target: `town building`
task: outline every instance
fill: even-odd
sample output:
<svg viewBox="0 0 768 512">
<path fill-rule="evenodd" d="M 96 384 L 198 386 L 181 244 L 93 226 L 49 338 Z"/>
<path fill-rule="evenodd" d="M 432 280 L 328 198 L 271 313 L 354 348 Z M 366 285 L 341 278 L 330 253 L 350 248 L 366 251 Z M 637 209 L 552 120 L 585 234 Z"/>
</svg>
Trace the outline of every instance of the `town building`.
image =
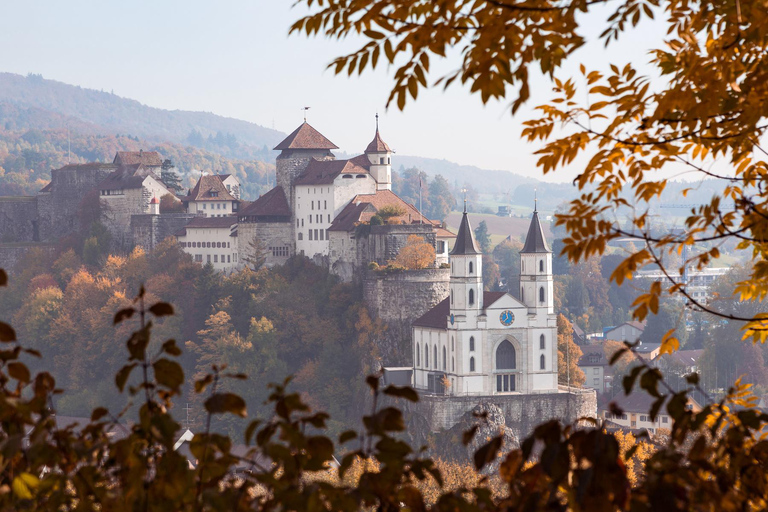
<svg viewBox="0 0 768 512">
<path fill-rule="evenodd" d="M 644 279 L 661 282 L 668 284 L 670 279 L 676 283 L 685 283 L 687 292 L 693 299 L 702 303 L 706 303 L 712 296 L 711 288 L 718 278 L 726 274 L 730 271 L 730 267 L 704 268 L 700 270 L 686 269 L 683 275 L 676 271 L 669 271 L 666 273 L 659 270 L 645 270 L 637 271 L 634 276 L 635 279 Z"/>
<path fill-rule="evenodd" d="M 605 399 L 601 401 L 599 417 L 606 420 L 606 426 L 610 429 L 620 428 L 625 430 L 638 431 L 644 429 L 651 433 L 657 433 L 659 429 L 671 430 L 673 421 L 666 410 L 666 404 L 661 407 L 655 420 L 651 419 L 650 410 L 656 398 L 641 390 L 637 389 L 628 395 L 620 394 L 610 399 Z M 687 407 L 694 412 L 699 412 L 702 408 L 694 399 L 689 397 Z M 617 414 L 616 408 L 622 410 L 621 414 Z"/>
<path fill-rule="evenodd" d="M 225 175 L 201 175 L 194 187 L 189 191 L 188 195 L 180 198 L 188 213 L 208 217 L 222 217 L 232 215 L 237 215 L 240 202 L 240 182 L 235 176 L 227 174 Z"/>
<path fill-rule="evenodd" d="M 639 339 L 644 331 L 645 327 L 645 324 L 637 321 L 629 321 L 617 326 L 607 328 L 604 332 L 604 339 L 618 341 L 625 341 L 633 343 Z"/>
<path fill-rule="evenodd" d="M 424 392 L 457 396 L 550 393 L 558 393 L 557 346 L 557 331 L 553 297 L 552 256 L 535 209 L 521 255 L 520 301 L 507 292 L 483 292 L 482 255 L 477 246 L 465 207 L 455 244 L 450 254 L 450 292 L 448 297 L 413 323 L 412 345 L 413 355 L 413 382 L 415 387 Z"/>
<path fill-rule="evenodd" d="M 613 369 L 605 355 L 602 344 L 592 344 L 581 347 L 583 354 L 579 360 L 578 365 L 584 373 L 585 377 L 584 387 L 595 389 L 599 393 L 611 392 L 613 381 Z"/>
<path fill-rule="evenodd" d="M 233 271 L 241 266 L 239 261 L 238 246 L 237 218 L 231 215 L 220 217 L 205 217 L 199 216 L 192 219 L 183 229 L 176 233 L 176 237 L 182 249 L 193 256 L 194 261 L 203 264 L 211 263 L 215 269 L 227 273 Z"/>
</svg>

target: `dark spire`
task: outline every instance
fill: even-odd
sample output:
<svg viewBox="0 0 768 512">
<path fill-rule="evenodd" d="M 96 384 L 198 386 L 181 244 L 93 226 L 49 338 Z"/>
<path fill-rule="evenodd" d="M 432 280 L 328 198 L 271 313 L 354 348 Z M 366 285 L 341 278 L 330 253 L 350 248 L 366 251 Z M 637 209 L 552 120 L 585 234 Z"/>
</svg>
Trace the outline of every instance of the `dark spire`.
<svg viewBox="0 0 768 512">
<path fill-rule="evenodd" d="M 378 113 L 376 113 L 375 118 L 375 124 L 376 126 L 374 139 L 372 141 L 367 147 L 365 151 L 366 154 L 370 153 L 374 153 L 391 152 L 389 146 L 384 142 L 379 133 L 378 119 L 379 119 Z"/>
<path fill-rule="evenodd" d="M 520 253 L 548 253 L 552 252 L 549 248 L 540 223 L 537 210 L 535 208 L 526 238 L 524 246 Z"/>
<path fill-rule="evenodd" d="M 455 244 L 449 255 L 469 255 L 480 254 L 475 239 L 471 226 L 469 222 L 467 213 L 465 208 L 460 226 L 458 232 Z"/>
</svg>

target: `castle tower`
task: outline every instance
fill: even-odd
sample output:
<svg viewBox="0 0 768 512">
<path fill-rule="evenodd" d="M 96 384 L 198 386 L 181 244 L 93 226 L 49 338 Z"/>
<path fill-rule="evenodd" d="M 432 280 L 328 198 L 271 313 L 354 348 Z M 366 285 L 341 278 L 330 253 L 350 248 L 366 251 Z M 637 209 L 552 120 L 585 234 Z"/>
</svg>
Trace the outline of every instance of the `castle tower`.
<svg viewBox="0 0 768 512">
<path fill-rule="evenodd" d="M 523 248 L 520 253 L 521 260 L 520 297 L 523 303 L 535 310 L 536 314 L 554 314 L 554 297 L 552 267 L 552 252 L 549 248 L 540 223 L 536 205 Z"/>
<path fill-rule="evenodd" d="M 477 246 L 475 239 L 467 214 L 466 201 L 462 219 L 454 247 L 450 254 L 451 269 L 450 286 L 450 312 L 458 322 L 466 322 L 473 326 L 477 317 L 483 309 L 482 255 Z"/>
<path fill-rule="evenodd" d="M 155 195 L 150 202 L 149 209 L 149 213 L 153 215 L 159 215 L 160 213 L 160 201 Z"/>
<path fill-rule="evenodd" d="M 371 143 L 366 148 L 365 153 L 371 163 L 370 168 L 370 172 L 372 176 L 377 183 L 377 190 L 391 190 L 391 151 L 388 145 L 384 142 L 380 136 L 378 128 L 378 114 L 376 114 L 376 131 L 375 136 Z"/>
<path fill-rule="evenodd" d="M 289 207 L 293 208 L 294 203 L 293 192 L 293 184 L 296 178 L 304 171 L 311 160 L 332 160 L 336 159 L 331 150 L 339 148 L 305 121 L 299 127 L 273 149 L 282 151 L 276 160 L 276 184 L 283 188 Z"/>
</svg>

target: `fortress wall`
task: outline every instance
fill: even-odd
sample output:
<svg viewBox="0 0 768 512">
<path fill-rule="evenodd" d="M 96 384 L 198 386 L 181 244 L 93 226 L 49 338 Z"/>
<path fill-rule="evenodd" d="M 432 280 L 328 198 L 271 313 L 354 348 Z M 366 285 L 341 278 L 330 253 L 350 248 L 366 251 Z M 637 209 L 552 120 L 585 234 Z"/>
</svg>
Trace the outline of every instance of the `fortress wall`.
<svg viewBox="0 0 768 512">
<path fill-rule="evenodd" d="M 146 250 L 151 250 L 166 238 L 173 235 L 184 227 L 196 215 L 184 213 L 164 213 L 159 215 L 147 214 L 132 215 L 130 222 L 133 245 L 142 247 Z"/>
<path fill-rule="evenodd" d="M 252 252 L 251 243 L 256 238 L 261 242 L 266 255 L 265 267 L 284 264 L 295 252 L 295 247 L 293 235 L 293 227 L 291 222 L 246 222 L 238 224 L 237 244 L 238 248 L 238 263 L 242 266 L 247 265 L 246 258 L 250 257 Z M 288 247 L 287 256 L 277 256 L 269 249 L 273 247 Z"/>
<path fill-rule="evenodd" d="M 37 206 L 37 198 L 33 196 L 2 196 L 0 199 L 0 243 L 15 243 L 39 241 L 39 232 Z"/>
<path fill-rule="evenodd" d="M 28 256 L 29 252 L 36 248 L 51 254 L 56 250 L 51 244 L 27 242 L 28 243 L 0 243 L 0 267 L 7 271 L 10 277 L 13 278 L 13 270 L 18 263 Z"/>
<path fill-rule="evenodd" d="M 422 269 L 420 270 L 407 270 L 390 273 L 369 271 L 365 274 L 363 285 L 364 300 L 369 309 L 377 317 L 385 321 L 406 321 L 408 325 L 449 295 L 450 269 Z"/>
<path fill-rule="evenodd" d="M 481 402 L 488 402 L 498 406 L 504 413 L 506 426 L 512 429 L 517 438 L 521 439 L 530 434 L 535 426 L 552 419 L 557 419 L 564 423 L 571 423 L 582 417 L 597 417 L 597 401 L 595 391 L 591 389 L 563 388 L 557 393 L 546 393 L 521 395 L 455 396 L 420 394 L 420 401 L 410 406 L 411 412 L 420 416 L 430 424 L 432 431 L 438 432 L 449 429 L 459 422 L 462 416 Z"/>
</svg>

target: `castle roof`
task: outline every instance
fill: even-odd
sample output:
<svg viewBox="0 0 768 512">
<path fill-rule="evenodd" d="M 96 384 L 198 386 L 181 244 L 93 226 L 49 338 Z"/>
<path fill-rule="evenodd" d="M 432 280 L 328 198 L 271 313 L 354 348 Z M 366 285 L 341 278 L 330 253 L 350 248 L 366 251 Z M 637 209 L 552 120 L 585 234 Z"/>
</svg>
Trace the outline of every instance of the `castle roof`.
<svg viewBox="0 0 768 512">
<path fill-rule="evenodd" d="M 338 149 L 338 147 L 305 121 L 299 127 L 275 147 L 274 150 L 299 149 Z"/>
<path fill-rule="evenodd" d="M 236 201 L 237 199 L 230 194 L 223 182 L 226 176 L 216 175 L 202 175 L 194 187 L 186 197 L 182 198 L 183 201 Z"/>
<path fill-rule="evenodd" d="M 85 163 L 67 164 L 54 171 L 69 170 L 116 170 L 120 165 L 112 163 L 94 162 Z"/>
<path fill-rule="evenodd" d="M 374 153 L 391 152 L 389 146 L 384 142 L 380 136 L 378 129 L 377 128 L 374 139 L 371 142 L 366 148 L 365 153 Z"/>
<path fill-rule="evenodd" d="M 238 216 L 243 217 L 249 216 L 260 217 L 290 217 L 291 213 L 283 187 L 277 186 L 264 194 L 244 208 L 239 211 Z"/>
<path fill-rule="evenodd" d="M 231 215 L 226 216 L 216 217 L 195 217 L 182 229 L 175 233 L 175 236 L 184 236 L 187 234 L 186 229 L 218 229 L 227 228 L 231 229 L 230 236 L 236 235 L 236 231 L 231 230 L 235 226 L 238 220 L 237 216 Z"/>
<path fill-rule="evenodd" d="M 295 185 L 319 185 L 332 184 L 337 177 L 343 174 L 355 178 L 360 175 L 369 175 L 368 169 L 360 165 L 360 159 L 342 160 L 324 160 L 320 161 L 312 159 L 303 173 L 294 182 Z"/>
<path fill-rule="evenodd" d="M 481 254 L 477 247 L 474 235 L 465 209 L 453 249 L 450 253 L 452 255 L 466 255 Z"/>
<path fill-rule="evenodd" d="M 142 188 L 147 177 L 151 176 L 157 180 L 157 178 L 152 171 L 141 164 L 133 164 L 131 165 L 121 165 L 99 184 L 96 188 L 100 190 L 126 190 Z"/>
<path fill-rule="evenodd" d="M 520 253 L 548 253 L 552 252 L 549 248 L 540 223 L 537 210 L 534 210 L 533 215 L 526 238 L 524 246 Z"/>
<path fill-rule="evenodd" d="M 420 215 L 418 209 L 405 201 L 390 190 L 378 190 L 372 194 L 357 194 L 347 205 L 334 220 L 329 228 L 330 231 L 352 231 L 358 224 L 368 222 L 383 206 L 395 206 L 400 208 L 404 211 L 403 215 L 390 218 L 391 222 L 398 224 L 408 224 L 417 223 L 421 220 L 425 224 L 435 226 L 434 222 Z"/>
<path fill-rule="evenodd" d="M 131 152 L 125 151 L 116 153 L 113 163 L 119 165 L 128 165 L 141 164 L 145 166 L 154 167 L 162 166 L 162 158 L 157 151 L 150 151 L 144 152 L 143 150 L 137 152 L 135 151 Z"/>
<path fill-rule="evenodd" d="M 440 329 L 447 329 L 447 318 L 450 313 L 450 298 L 447 297 L 412 323 L 413 326 Z M 483 305 L 484 309 L 489 307 L 501 298 L 506 295 L 506 292 L 493 292 L 483 291 Z"/>
</svg>

